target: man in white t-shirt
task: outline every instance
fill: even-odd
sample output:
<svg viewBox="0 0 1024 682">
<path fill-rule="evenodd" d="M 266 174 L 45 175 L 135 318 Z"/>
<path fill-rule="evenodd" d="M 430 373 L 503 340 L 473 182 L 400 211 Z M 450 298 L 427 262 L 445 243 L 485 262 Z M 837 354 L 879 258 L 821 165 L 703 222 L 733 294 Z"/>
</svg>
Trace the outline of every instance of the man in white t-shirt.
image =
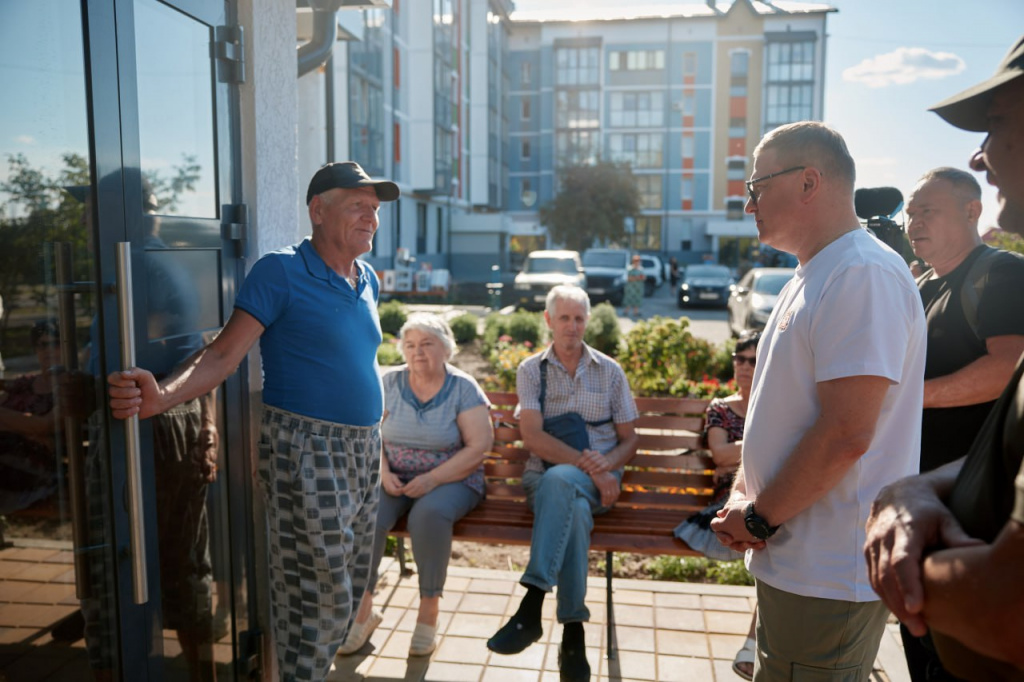
<svg viewBox="0 0 1024 682">
<path fill-rule="evenodd" d="M 853 204 L 855 165 L 840 134 L 818 122 L 800 122 L 778 128 L 766 135 L 755 150 L 746 211 L 754 214 L 761 242 L 798 257 L 797 274 L 782 291 L 761 340 L 745 432 L 742 463 L 731 498 L 712 525 L 722 543 L 747 552 L 747 564 L 757 581 L 758 614 L 755 680 L 790 680 L 809 675 L 816 680 L 868 679 L 888 613 L 871 588 L 861 550 L 872 499 L 883 486 L 917 470 L 923 390 L 925 324 L 919 293 L 904 260 L 860 227 Z"/>
</svg>

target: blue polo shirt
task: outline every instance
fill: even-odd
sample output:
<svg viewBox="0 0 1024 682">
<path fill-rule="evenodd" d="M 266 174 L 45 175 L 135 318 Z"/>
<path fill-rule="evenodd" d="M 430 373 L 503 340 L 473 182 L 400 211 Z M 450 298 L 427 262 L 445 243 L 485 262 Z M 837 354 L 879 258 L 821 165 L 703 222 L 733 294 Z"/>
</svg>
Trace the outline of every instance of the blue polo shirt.
<svg viewBox="0 0 1024 682">
<path fill-rule="evenodd" d="M 263 400 L 265 404 L 317 419 L 357 426 L 369 426 L 380 422 L 383 409 L 383 391 L 376 356 L 382 337 L 377 309 L 379 284 L 373 269 L 365 262 L 357 261 L 360 273 L 357 291 L 326 265 L 307 238 L 297 245 L 267 254 L 257 261 L 248 275 L 234 305 L 256 318 L 265 328 L 260 340 L 264 381 Z"/>
</svg>

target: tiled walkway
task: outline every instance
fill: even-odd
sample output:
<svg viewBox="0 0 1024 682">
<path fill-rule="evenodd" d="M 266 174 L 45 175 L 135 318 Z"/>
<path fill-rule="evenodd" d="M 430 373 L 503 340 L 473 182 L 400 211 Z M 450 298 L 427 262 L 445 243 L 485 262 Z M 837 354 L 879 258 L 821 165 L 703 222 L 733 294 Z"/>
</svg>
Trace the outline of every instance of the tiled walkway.
<svg viewBox="0 0 1024 682">
<path fill-rule="evenodd" d="M 331 682 L 389 682 L 394 680 L 444 682 L 558 682 L 557 652 L 561 631 L 554 618 L 554 598 L 545 602 L 545 631 L 542 640 L 515 657 L 492 654 L 484 643 L 516 609 L 524 591 L 517 583 L 520 573 L 451 567 L 441 606 L 439 647 L 430 659 L 407 656 L 418 601 L 415 576 L 399 580 L 397 564 L 385 563 L 375 605 L 383 611 L 384 621 L 363 650 L 352 656 L 338 658 Z M 608 661 L 604 579 L 590 578 L 588 594 L 592 622 L 585 628 L 594 682 L 668 681 L 727 682 L 742 680 L 731 669 L 731 661 L 746 635 L 754 602 L 754 589 L 743 587 L 636 580 L 614 581 L 614 623 L 619 652 L 617 660 Z M 873 679 L 903 682 L 908 678 L 897 634 L 890 628 L 883 641 Z"/>
<path fill-rule="evenodd" d="M 361 653 L 336 659 L 337 670 L 328 678 L 332 682 L 376 681 L 485 682 L 557 682 L 557 651 L 561 630 L 554 621 L 554 600 L 549 597 L 545 605 L 545 632 L 542 640 L 517 656 L 500 656 L 487 651 L 485 642 L 517 607 L 523 591 L 517 582 L 520 573 L 452 567 L 441 604 L 440 645 L 431 657 L 407 657 L 418 601 L 415 577 L 400 579 L 396 562 L 385 558 L 376 604 L 383 612 L 385 619 Z M 605 593 L 603 579 L 591 578 L 588 593 L 592 619 L 586 630 L 594 682 L 662 681 L 731 682 L 741 679 L 731 671 L 731 662 L 746 633 L 753 604 L 753 588 L 637 580 L 615 580 L 614 621 L 619 654 L 616 660 L 607 660 Z M 58 547 L 12 547 L 0 551 L 0 682 L 90 680 L 82 640 L 69 645 L 54 642 L 49 631 L 58 621 L 77 609 L 70 552 Z M 883 640 L 873 680 L 903 682 L 908 680 L 896 631 L 891 627 Z M 179 651 L 172 632 L 166 632 L 164 644 L 167 657 L 176 657 Z M 226 639 L 216 645 L 216 660 L 226 663 L 231 655 Z"/>
</svg>

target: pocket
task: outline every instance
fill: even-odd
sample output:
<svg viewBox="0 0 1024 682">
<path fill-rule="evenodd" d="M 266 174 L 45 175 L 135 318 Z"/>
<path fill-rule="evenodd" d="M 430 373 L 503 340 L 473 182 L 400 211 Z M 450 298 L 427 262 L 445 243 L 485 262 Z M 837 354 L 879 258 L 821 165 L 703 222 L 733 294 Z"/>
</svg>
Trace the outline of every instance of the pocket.
<svg viewBox="0 0 1024 682">
<path fill-rule="evenodd" d="M 792 678 L 793 682 L 859 682 L 863 679 L 867 679 L 868 675 L 862 673 L 861 666 L 857 666 L 840 669 L 828 669 L 815 667 L 802 664 L 794 663 Z"/>
</svg>

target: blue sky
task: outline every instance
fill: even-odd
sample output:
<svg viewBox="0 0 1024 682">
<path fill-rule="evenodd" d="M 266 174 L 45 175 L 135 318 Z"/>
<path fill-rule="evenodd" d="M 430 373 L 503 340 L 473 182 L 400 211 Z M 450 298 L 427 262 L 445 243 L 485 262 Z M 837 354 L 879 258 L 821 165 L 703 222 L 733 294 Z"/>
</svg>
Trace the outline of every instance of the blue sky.
<svg viewBox="0 0 1024 682">
<path fill-rule="evenodd" d="M 988 77 L 1024 30 L 1024 2 L 1020 0 L 834 0 L 827 3 L 839 11 L 828 14 L 827 31 L 824 120 L 843 134 L 858 166 L 858 187 L 891 185 L 908 194 L 918 177 L 932 167 L 947 165 L 965 168 L 970 153 L 982 142 L 983 135 L 956 130 L 926 108 Z M 514 0 L 517 10 L 600 6 L 621 7 L 623 0 Z M 992 225 L 995 218 L 995 190 L 978 177 L 984 189 L 984 211 L 979 229 Z M 644 0 L 644 5 L 679 5 L 668 0 Z M 719 0 L 719 7 L 726 8 L 731 2 Z"/>
</svg>

